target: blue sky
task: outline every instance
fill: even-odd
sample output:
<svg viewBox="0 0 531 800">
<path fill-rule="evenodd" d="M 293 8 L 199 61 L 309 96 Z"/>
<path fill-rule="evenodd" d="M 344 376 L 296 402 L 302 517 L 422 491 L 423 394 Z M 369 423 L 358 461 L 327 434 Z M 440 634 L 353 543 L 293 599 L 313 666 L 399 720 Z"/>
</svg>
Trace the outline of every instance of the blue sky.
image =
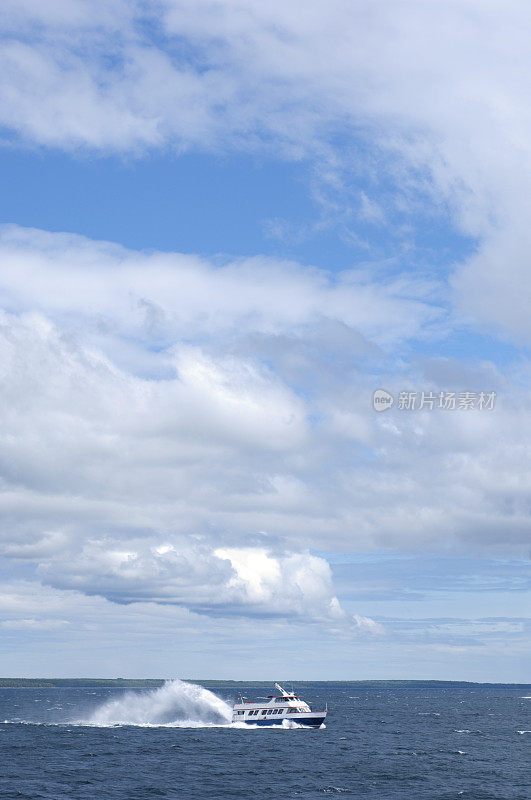
<svg viewBox="0 0 531 800">
<path fill-rule="evenodd" d="M 529 271 L 527 262 L 530 128 L 521 76 L 530 68 L 526 36 L 531 18 L 520 2 L 501 10 L 469 0 L 460 4 L 380 1 L 378 16 L 369 2 L 304 5 L 220 0 L 46 4 L 8 1 L 0 15 L 0 191 L 1 419 L 0 646 L 5 675 L 104 675 L 248 678 L 425 678 L 524 681 L 529 653 L 530 572 Z M 456 392 L 456 409 L 418 408 L 421 393 Z M 380 387 L 394 395 L 393 409 L 375 413 L 371 396 Z M 401 391 L 414 392 L 417 408 L 404 410 L 397 400 Z M 480 392 L 497 394 L 493 409 L 477 408 Z M 458 408 L 462 392 L 473 392 L 475 409 Z"/>
<path fill-rule="evenodd" d="M 447 270 L 449 261 L 469 254 L 475 242 L 456 231 L 445 208 L 415 209 L 413 228 L 411 214 L 401 214 L 396 222 L 385 226 L 360 218 L 352 198 L 370 190 L 362 176 L 349 177 L 348 191 L 335 193 L 318 184 L 313 165 L 306 160 L 291 162 L 262 154 L 154 153 L 139 156 L 66 155 L 60 152 L 24 151 L 10 147 L 0 151 L 2 175 L 10 189 L 1 199 L 2 219 L 30 227 L 79 233 L 90 238 L 115 241 L 131 249 L 153 249 L 234 257 L 251 256 L 259 253 L 282 259 L 291 259 L 333 271 L 355 268 L 362 262 L 375 263 L 388 271 L 402 270 L 414 258 L 419 267 L 431 273 Z M 327 189 L 331 201 L 341 204 L 340 214 L 326 207 L 318 194 Z M 414 248 L 405 260 L 402 248 Z M 383 197 L 391 189 L 377 187 Z"/>
</svg>

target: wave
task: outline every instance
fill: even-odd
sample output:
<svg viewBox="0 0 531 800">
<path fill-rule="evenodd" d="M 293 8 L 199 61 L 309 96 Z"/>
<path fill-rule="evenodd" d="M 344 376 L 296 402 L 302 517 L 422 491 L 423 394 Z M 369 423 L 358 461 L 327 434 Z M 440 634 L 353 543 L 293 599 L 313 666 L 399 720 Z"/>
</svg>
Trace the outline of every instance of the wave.
<svg viewBox="0 0 531 800">
<path fill-rule="evenodd" d="M 459 733 L 476 734 L 483 734 L 483 731 L 476 729 L 472 730 L 468 729 L 461 729 L 457 730 L 453 731 Z"/>
</svg>

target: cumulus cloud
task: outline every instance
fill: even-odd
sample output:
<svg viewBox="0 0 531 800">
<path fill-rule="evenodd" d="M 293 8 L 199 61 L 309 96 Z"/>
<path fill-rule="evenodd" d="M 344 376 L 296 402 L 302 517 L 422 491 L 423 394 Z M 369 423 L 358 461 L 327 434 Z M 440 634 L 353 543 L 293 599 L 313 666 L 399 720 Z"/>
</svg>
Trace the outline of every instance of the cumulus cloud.
<svg viewBox="0 0 531 800">
<path fill-rule="evenodd" d="M 528 545 L 529 423 L 526 407 L 529 390 L 524 374 L 516 391 L 513 377 L 489 364 L 472 366 L 446 359 L 427 359 L 413 364 L 395 363 L 397 316 L 407 313 L 398 295 L 386 321 L 377 302 L 359 315 L 355 309 L 357 286 L 319 274 L 306 276 L 292 264 L 276 264 L 279 287 L 291 286 L 300 303 L 299 310 L 277 308 L 270 293 L 253 291 L 252 272 L 174 255 L 148 256 L 80 238 L 10 228 L 4 241 L 2 297 L 12 313 L 3 313 L 0 328 L 0 371 L 2 382 L 0 461 L 3 485 L 0 501 L 5 522 L 0 535 L 3 556 L 40 565 L 41 576 L 58 586 L 77 588 L 127 602 L 142 597 L 220 611 L 216 597 L 229 608 L 327 618 L 334 613 L 334 593 L 326 577 L 326 563 L 304 555 L 307 549 L 400 548 L 435 548 L 452 543 L 474 549 L 511 547 L 518 553 Z M 494 412 L 372 412 L 371 397 L 380 371 L 386 370 L 386 387 L 396 395 L 402 389 L 497 391 L 500 399 Z M 134 341 L 135 353 L 145 354 L 147 368 L 130 369 L 115 341 Z M 421 338 L 431 323 L 431 312 L 416 298 L 412 308 L 421 308 L 414 328 Z M 138 304 L 124 301 L 138 280 L 136 295 L 150 308 L 149 324 L 138 320 Z M 164 336 L 153 322 L 152 307 L 160 308 Z M 257 570 L 253 580 L 245 578 L 249 554 Z M 266 567 L 278 570 L 278 581 L 270 584 Z M 381 290 L 370 283 L 366 297 Z M 69 269 L 77 278 L 69 284 Z"/>
<path fill-rule="evenodd" d="M 504 389 L 504 402 L 492 412 L 373 413 L 370 403 L 373 377 L 351 365 L 379 364 L 383 352 L 338 318 L 304 332 L 296 320 L 284 319 L 282 334 L 268 334 L 269 297 L 265 296 L 258 315 L 252 297 L 247 315 L 243 304 L 231 325 L 218 320 L 216 347 L 185 343 L 173 332 L 166 348 L 168 375 L 137 375 L 114 362 L 105 327 L 99 332 L 107 355 L 95 346 L 94 328 L 100 312 L 77 296 L 81 322 L 74 331 L 53 298 L 61 283 L 50 269 L 48 291 L 39 298 L 18 288 L 19 313 L 3 313 L 0 326 L 1 380 L 0 472 L 2 478 L 0 552 L 12 565 L 23 564 L 56 591 L 98 596 L 115 603 L 172 605 L 213 617 L 289 619 L 329 626 L 339 636 L 383 634 L 382 623 L 362 614 L 351 615 L 339 602 L 327 560 L 309 553 L 307 548 L 348 550 L 388 547 L 399 549 L 447 547 L 450 542 L 476 550 L 487 547 L 520 552 L 528 545 L 529 464 L 526 398 L 511 391 L 509 379 L 489 364 L 468 369 L 464 364 L 434 358 L 398 371 L 387 387 L 395 393 L 414 378 L 428 388 Z M 320 354 L 343 352 L 345 339 L 354 346 L 349 360 L 336 359 L 321 373 Z M 147 327 L 137 347 L 149 350 L 155 334 Z M 28 607 L 16 620 L 38 619 Z M 132 329 L 124 312 L 121 336 Z M 17 629 L 30 629 L 32 624 L 22 621 Z M 219 279 L 213 270 L 203 281 Z M 90 271 L 90 261 L 76 269 Z"/>
<path fill-rule="evenodd" d="M 215 554 L 218 558 L 229 561 L 235 573 L 229 582 L 229 588 L 237 592 L 243 592 L 247 601 L 258 605 L 277 609 L 278 613 L 285 614 L 287 609 L 296 609 L 300 615 L 310 614 L 314 618 L 344 619 L 345 615 L 337 599 L 332 592 L 330 567 L 324 559 L 307 554 L 290 554 L 276 559 L 262 549 L 216 549 Z"/>
<path fill-rule="evenodd" d="M 148 602 L 182 605 L 195 612 L 226 616 L 237 615 L 292 618 L 310 621 L 347 621 L 346 616 L 333 592 L 330 566 L 324 559 L 305 553 L 274 554 L 261 548 L 217 549 L 213 551 L 206 545 L 195 544 L 182 540 L 180 544 L 153 544 L 140 539 L 123 542 L 109 540 L 90 540 L 41 562 L 38 574 L 50 585 L 59 589 L 69 589 L 102 596 L 112 601 L 121 603 Z"/>
<path fill-rule="evenodd" d="M 324 560 L 308 555 L 308 548 L 436 548 L 444 544 L 526 550 L 529 537 L 529 375 L 442 359 L 414 360 L 404 347 L 415 340 L 432 341 L 456 324 L 456 311 L 447 311 L 446 281 L 433 282 L 411 272 L 385 279 L 358 270 L 336 273 L 263 257 L 220 261 L 192 255 L 136 252 L 81 237 L 3 226 L 0 235 L 2 317 L 0 331 L 2 393 L 0 451 L 3 556 L 37 566 L 44 581 L 128 603 L 144 599 L 181 604 L 200 611 L 279 615 L 331 620 L 342 616 Z M 450 216 L 457 229 L 477 241 L 477 249 L 451 277 L 454 307 L 471 322 L 523 342 L 531 335 L 526 309 L 530 123 L 525 82 L 530 14 L 520 2 L 499 7 L 470 0 L 460 3 L 306 2 L 303 18 L 292 3 L 250 4 L 241 0 L 167 0 L 147 8 L 144 3 L 6 2 L 0 11 L 4 36 L 0 53 L 0 120 L 7 140 L 99 152 L 143 152 L 148 148 L 251 150 L 311 161 L 319 178 L 339 193 L 364 168 L 386 178 L 384 199 L 356 189 L 357 214 L 372 225 L 389 225 L 397 208 L 414 215 L 426 203 Z M 384 374 L 387 390 L 497 390 L 499 403 L 493 414 L 371 412 L 369 398 Z M 358 614 L 353 627 L 375 633 L 379 624 Z"/>
</svg>

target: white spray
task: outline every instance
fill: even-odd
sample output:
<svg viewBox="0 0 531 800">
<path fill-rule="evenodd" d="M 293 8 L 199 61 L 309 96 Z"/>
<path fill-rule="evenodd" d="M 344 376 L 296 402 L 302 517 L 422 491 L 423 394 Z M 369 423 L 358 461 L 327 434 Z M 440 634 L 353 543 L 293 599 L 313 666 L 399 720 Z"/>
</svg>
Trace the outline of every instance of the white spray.
<svg viewBox="0 0 531 800">
<path fill-rule="evenodd" d="M 170 680 L 158 689 L 142 692 L 128 692 L 120 698 L 109 700 L 96 709 L 88 721 L 91 725 L 117 725 L 121 724 L 144 725 L 164 725 L 173 724 L 181 726 L 230 723 L 232 715 L 231 707 L 213 693 L 201 686 L 179 680 Z"/>
</svg>

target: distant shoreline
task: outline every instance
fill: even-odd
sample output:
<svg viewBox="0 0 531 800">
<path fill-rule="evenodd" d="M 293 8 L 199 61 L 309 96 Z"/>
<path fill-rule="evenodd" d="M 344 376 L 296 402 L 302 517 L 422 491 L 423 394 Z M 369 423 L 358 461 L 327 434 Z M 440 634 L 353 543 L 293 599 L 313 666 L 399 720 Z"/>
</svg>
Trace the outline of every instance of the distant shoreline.
<svg viewBox="0 0 531 800">
<path fill-rule="evenodd" d="M 160 688 L 168 679 L 82 678 L 0 678 L 0 688 L 74 688 L 78 687 L 97 688 Z M 386 688 L 384 687 L 438 688 L 509 687 L 517 689 L 529 689 L 531 684 L 519 683 L 486 682 L 430 680 L 348 680 L 318 681 L 298 680 L 294 679 L 281 681 L 284 685 L 308 686 L 317 685 Z M 199 679 L 187 678 L 183 680 L 201 685 L 207 688 L 213 687 L 218 688 L 270 688 L 273 681 L 262 681 Z"/>
</svg>

